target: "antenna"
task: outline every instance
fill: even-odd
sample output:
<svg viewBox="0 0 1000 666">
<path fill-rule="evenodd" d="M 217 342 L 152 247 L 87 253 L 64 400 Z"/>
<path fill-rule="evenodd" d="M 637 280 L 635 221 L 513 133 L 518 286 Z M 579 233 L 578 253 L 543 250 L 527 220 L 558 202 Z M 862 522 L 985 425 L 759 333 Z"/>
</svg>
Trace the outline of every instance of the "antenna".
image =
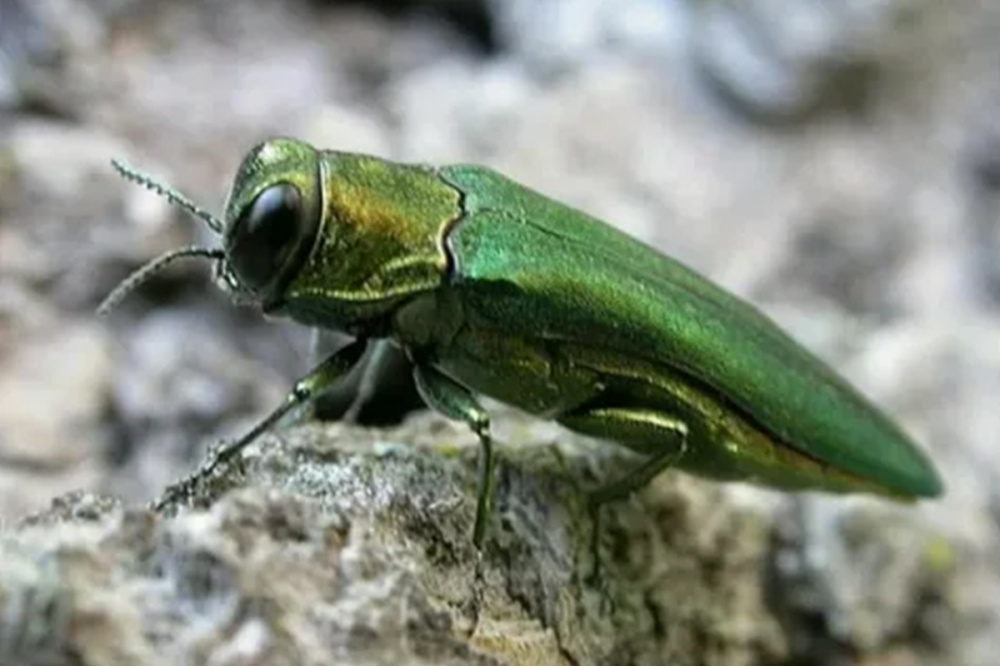
<svg viewBox="0 0 1000 666">
<path fill-rule="evenodd" d="M 130 293 L 156 273 L 175 261 L 187 257 L 204 257 L 219 260 L 224 259 L 226 253 L 221 249 L 190 246 L 167 252 L 153 259 L 136 270 L 126 278 L 105 298 L 97 309 L 98 315 L 105 316 L 113 309 Z"/>
<path fill-rule="evenodd" d="M 151 176 L 116 159 L 112 159 L 111 163 L 114 169 L 125 179 L 140 185 L 147 189 L 152 191 L 165 198 L 172 204 L 176 205 L 205 222 L 210 229 L 218 234 L 222 234 L 224 226 L 220 220 L 211 213 L 197 205 L 179 192 L 167 185 L 161 183 Z"/>
</svg>

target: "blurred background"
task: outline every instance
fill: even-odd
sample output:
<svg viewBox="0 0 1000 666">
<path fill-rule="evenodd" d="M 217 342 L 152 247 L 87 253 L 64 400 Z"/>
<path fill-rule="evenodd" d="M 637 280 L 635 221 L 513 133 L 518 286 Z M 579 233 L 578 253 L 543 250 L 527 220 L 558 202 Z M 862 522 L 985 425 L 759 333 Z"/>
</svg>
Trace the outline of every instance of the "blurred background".
<svg viewBox="0 0 1000 666">
<path fill-rule="evenodd" d="M 158 252 L 191 242 L 210 242 L 208 231 L 152 195 L 115 177 L 107 162 L 116 155 L 158 175 L 208 208 L 219 209 L 242 153 L 267 135 L 292 135 L 325 147 L 430 163 L 467 161 L 487 164 L 650 242 L 758 305 L 890 412 L 925 446 L 947 478 L 948 498 L 920 509 L 930 522 L 983 558 L 995 552 L 1000 535 L 1000 27 L 1000 4 L 986 0 L 405 0 L 320 2 L 301 0 L 0 0 L 0 520 L 13 521 L 78 488 L 145 500 L 190 468 L 214 439 L 233 435 L 274 405 L 308 363 L 309 332 L 229 305 L 211 284 L 208 264 L 180 264 L 145 285 L 105 321 L 94 308 L 120 278 Z M 1000 586 L 994 578 L 978 581 L 982 621 L 996 627 Z"/>
</svg>

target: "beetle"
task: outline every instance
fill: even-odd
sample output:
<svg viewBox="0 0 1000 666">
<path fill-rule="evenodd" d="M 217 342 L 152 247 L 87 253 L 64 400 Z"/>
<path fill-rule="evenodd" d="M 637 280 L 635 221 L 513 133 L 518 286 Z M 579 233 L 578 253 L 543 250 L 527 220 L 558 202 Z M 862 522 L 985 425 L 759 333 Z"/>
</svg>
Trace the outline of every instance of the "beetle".
<svg viewBox="0 0 1000 666">
<path fill-rule="evenodd" d="M 938 496 L 944 487 L 933 465 L 904 432 L 848 383 L 756 309 L 684 265 L 603 222 L 534 191 L 488 168 L 473 165 L 429 166 L 398 163 L 366 155 L 318 149 L 294 138 L 271 138 L 250 149 L 238 169 L 221 220 L 145 174 L 115 161 L 121 175 L 157 192 L 204 221 L 222 240 L 221 248 L 187 247 L 159 256 L 121 283 L 100 307 L 103 313 L 149 276 L 177 258 L 196 256 L 214 260 L 217 283 L 237 301 L 309 326 L 346 332 L 355 340 L 328 357 L 297 382 L 283 403 L 241 438 L 218 449 L 200 473 L 211 473 L 289 412 L 316 398 L 357 364 L 370 340 L 389 340 L 410 358 L 417 390 L 431 409 L 471 427 L 480 441 L 479 487 L 472 539 L 480 549 L 490 520 L 494 455 L 488 414 L 475 399 L 481 393 L 577 431 L 611 441 L 646 456 L 635 469 L 591 495 L 591 508 L 623 498 L 669 467 L 724 481 L 742 480 L 782 489 L 872 493 L 903 500 Z"/>
</svg>

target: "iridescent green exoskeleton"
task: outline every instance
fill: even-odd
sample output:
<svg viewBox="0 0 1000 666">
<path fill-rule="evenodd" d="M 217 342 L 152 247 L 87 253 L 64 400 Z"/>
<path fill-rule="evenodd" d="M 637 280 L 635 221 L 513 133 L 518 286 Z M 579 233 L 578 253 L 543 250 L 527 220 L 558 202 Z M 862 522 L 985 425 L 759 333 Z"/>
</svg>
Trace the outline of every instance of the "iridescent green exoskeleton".
<svg viewBox="0 0 1000 666">
<path fill-rule="evenodd" d="M 628 495 L 669 466 L 720 480 L 743 480 L 791 490 L 866 491 L 903 499 L 937 496 L 943 487 L 933 466 L 890 419 L 754 308 L 680 264 L 606 224 L 529 189 L 489 169 L 465 165 L 438 167 L 400 164 L 365 155 L 320 150 L 292 139 L 270 139 L 252 149 L 240 165 L 221 221 L 146 176 L 118 164 L 123 175 L 157 191 L 204 219 L 223 238 L 220 249 L 186 248 L 152 261 L 108 297 L 107 308 L 162 265 L 184 255 L 214 258 L 218 282 L 238 300 L 307 325 L 346 332 L 357 340 L 326 359 L 297 383 L 285 402 L 243 438 L 220 449 L 206 470 L 230 458 L 289 411 L 313 399 L 351 369 L 371 340 L 387 340 L 403 349 L 413 363 L 416 386 L 429 406 L 446 416 L 466 423 L 482 441 L 480 486 L 473 539 L 481 547 L 490 513 L 493 457 L 489 418 L 474 396 L 490 396 L 583 433 L 616 442 L 646 456 L 643 465 L 593 495 L 593 506 Z"/>
</svg>

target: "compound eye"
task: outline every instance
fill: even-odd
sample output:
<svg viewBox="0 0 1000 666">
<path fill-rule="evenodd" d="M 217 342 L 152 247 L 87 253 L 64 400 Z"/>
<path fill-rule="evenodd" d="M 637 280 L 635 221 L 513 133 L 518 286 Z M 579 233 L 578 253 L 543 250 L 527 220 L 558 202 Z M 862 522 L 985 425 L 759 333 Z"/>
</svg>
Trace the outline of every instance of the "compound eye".
<svg viewBox="0 0 1000 666">
<path fill-rule="evenodd" d="M 230 236 L 227 252 L 228 259 L 240 282 L 253 291 L 262 291 L 275 283 L 295 254 L 296 250 L 310 230 L 310 225 L 306 219 L 302 196 L 297 187 L 287 183 L 281 183 L 269 187 L 260 192 L 250 204 L 246 206 L 233 226 Z"/>
</svg>

